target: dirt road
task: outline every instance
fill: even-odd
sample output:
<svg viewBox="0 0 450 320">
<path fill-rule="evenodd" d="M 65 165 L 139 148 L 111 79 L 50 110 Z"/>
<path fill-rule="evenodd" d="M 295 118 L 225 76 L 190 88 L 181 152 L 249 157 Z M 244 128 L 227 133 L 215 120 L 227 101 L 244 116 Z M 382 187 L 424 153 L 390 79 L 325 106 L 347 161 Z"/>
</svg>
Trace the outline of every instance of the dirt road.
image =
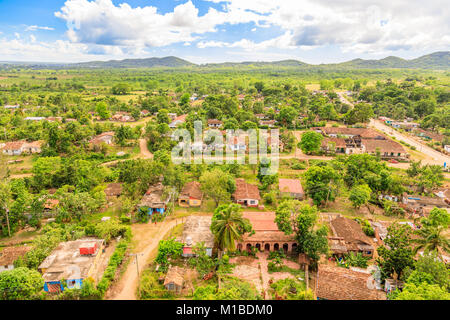
<svg viewBox="0 0 450 320">
<path fill-rule="evenodd" d="M 143 272 L 148 262 L 156 252 L 160 240 L 162 240 L 167 233 L 178 224 L 182 223 L 182 219 L 176 219 L 172 220 L 166 220 L 155 225 L 151 223 L 133 225 L 133 241 L 137 243 L 133 253 L 138 253 L 138 263 L 139 275 Z M 137 300 L 138 277 L 135 257 L 131 257 L 130 263 L 119 281 L 108 293 L 106 299 L 111 300 Z"/>
<path fill-rule="evenodd" d="M 412 138 L 400 133 L 392 128 L 382 123 L 381 121 L 372 119 L 370 123 L 371 126 L 385 133 L 394 137 L 398 140 L 403 141 L 416 148 L 416 150 L 426 155 L 426 158 L 421 161 L 425 164 L 438 165 L 443 166 L 446 162 L 448 167 L 450 164 L 450 157 L 443 154 L 423 144 Z"/>
<path fill-rule="evenodd" d="M 139 139 L 140 153 L 141 158 L 146 159 L 151 159 L 153 158 L 153 154 L 149 151 L 147 145 L 147 141 L 144 139 Z"/>
</svg>

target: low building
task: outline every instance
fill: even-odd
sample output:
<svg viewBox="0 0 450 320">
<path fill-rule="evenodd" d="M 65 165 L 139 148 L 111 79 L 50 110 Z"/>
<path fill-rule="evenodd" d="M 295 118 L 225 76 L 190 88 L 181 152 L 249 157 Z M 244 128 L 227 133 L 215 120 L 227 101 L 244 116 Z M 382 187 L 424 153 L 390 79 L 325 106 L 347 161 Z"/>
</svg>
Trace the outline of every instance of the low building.
<svg viewBox="0 0 450 320">
<path fill-rule="evenodd" d="M 396 121 L 392 121 L 389 123 L 393 128 L 402 129 L 406 131 L 410 131 L 419 127 L 419 124 L 417 123 L 404 121 L 402 122 Z"/>
<path fill-rule="evenodd" d="M 279 182 L 279 191 L 281 196 L 288 196 L 295 199 L 300 200 L 304 199 L 304 193 L 300 180 L 296 179 L 281 179 L 280 177 Z"/>
<path fill-rule="evenodd" d="M 180 294 L 183 288 L 184 280 L 184 271 L 182 268 L 175 266 L 171 266 L 168 271 L 165 278 L 164 282 L 164 286 L 167 290 L 176 294 Z"/>
<path fill-rule="evenodd" d="M 260 120 L 259 123 L 260 126 L 268 126 L 266 127 L 272 128 L 276 126 L 277 121 L 275 120 Z"/>
<path fill-rule="evenodd" d="M 191 181 L 186 184 L 183 188 L 178 199 L 178 202 L 179 206 L 184 207 L 196 207 L 201 206 L 203 197 L 203 193 L 201 190 L 201 186 L 199 182 L 195 181 Z"/>
<path fill-rule="evenodd" d="M 23 257 L 30 249 L 31 251 L 31 247 L 27 246 L 23 246 L 21 247 L 7 247 L 1 250 L 0 251 L 0 273 L 4 271 L 8 271 L 14 269 L 14 263 L 18 258 Z"/>
<path fill-rule="evenodd" d="M 257 207 L 261 199 L 259 191 L 258 186 L 247 183 L 244 179 L 240 178 L 236 180 L 236 189 L 232 196 L 235 202 L 244 206 L 251 207 Z"/>
<path fill-rule="evenodd" d="M 351 138 L 355 136 L 359 136 L 363 139 L 374 139 L 383 140 L 387 138 L 383 134 L 379 133 L 375 130 L 368 128 L 358 128 L 336 127 L 317 127 L 312 129 L 322 134 L 322 135 L 334 138 Z"/>
<path fill-rule="evenodd" d="M 169 124 L 169 128 L 175 128 L 179 125 L 186 122 L 187 114 L 185 114 L 177 117 Z"/>
<path fill-rule="evenodd" d="M 41 153 L 42 149 L 41 147 L 42 147 L 43 142 L 41 141 L 28 142 L 24 140 L 9 142 L 8 142 L 4 145 L 3 150 L 3 154 L 10 155 L 10 156 L 26 154 L 30 154 Z"/>
<path fill-rule="evenodd" d="M 444 148 L 445 151 L 449 153 L 450 153 L 450 145 L 445 145 Z"/>
<path fill-rule="evenodd" d="M 369 272 L 365 272 L 328 265 L 320 264 L 318 268 L 316 283 L 315 293 L 318 299 L 323 300 L 386 300 L 386 294 L 381 290 L 376 290 L 376 283 Z"/>
<path fill-rule="evenodd" d="M 352 252 L 355 253 L 360 253 L 364 256 L 369 257 L 373 257 L 374 248 L 370 239 L 362 230 L 361 225 L 357 221 L 343 217 L 337 217 L 329 223 L 333 234 L 333 236 L 329 237 L 331 250 L 334 255 L 341 256 Z"/>
<path fill-rule="evenodd" d="M 221 128 L 223 126 L 223 122 L 217 119 L 208 119 L 207 124 L 209 128 Z"/>
<path fill-rule="evenodd" d="M 98 145 L 104 143 L 108 145 L 112 145 L 113 144 L 113 140 L 115 136 L 115 132 L 111 131 L 112 132 L 105 132 L 101 134 L 96 136 L 90 140 L 90 144 L 94 145 Z"/>
<path fill-rule="evenodd" d="M 44 117 L 27 117 L 23 119 L 26 121 L 43 121 L 47 119 Z"/>
<path fill-rule="evenodd" d="M 152 215 L 154 213 L 164 214 L 167 208 L 167 205 L 170 200 L 170 197 L 164 197 L 164 187 L 160 181 L 159 183 L 154 185 L 150 186 L 141 201 L 137 206 L 139 211 L 145 212 L 149 215 Z"/>
<path fill-rule="evenodd" d="M 194 247 L 202 241 L 206 249 L 206 253 L 208 256 L 212 256 L 212 252 L 214 245 L 214 236 L 211 231 L 210 226 L 211 228 L 212 218 L 211 216 L 188 216 L 185 222 L 183 232 L 180 241 L 184 244 L 182 257 L 191 257 L 195 255 L 193 251 Z"/>
<path fill-rule="evenodd" d="M 64 291 L 65 286 L 70 289 L 75 288 L 81 288 L 84 279 L 89 278 L 96 280 L 104 243 L 103 239 L 86 238 L 73 241 L 63 242 L 41 263 L 38 269 L 42 274 L 45 282 L 44 289 L 47 292 L 54 293 Z"/>
<path fill-rule="evenodd" d="M 275 212 L 244 212 L 243 217 L 249 220 L 255 233 L 251 235 L 247 234 L 243 236 L 243 239 L 236 244 L 236 249 L 240 251 L 245 250 L 249 251 L 254 247 L 261 251 L 275 251 L 284 250 L 286 253 L 295 252 L 298 244 L 296 243 L 293 235 L 287 235 L 283 232 L 279 230 L 277 225 L 275 222 Z"/>
<path fill-rule="evenodd" d="M 142 110 L 140 113 L 140 114 L 142 117 L 146 117 L 150 116 L 150 112 L 147 110 Z"/>
<path fill-rule="evenodd" d="M 405 150 L 401 144 L 395 141 L 386 139 L 387 140 L 366 139 L 362 139 L 362 144 L 365 146 L 366 152 L 372 155 L 376 155 L 378 151 L 382 159 L 391 159 L 393 158 L 398 159 L 402 159 L 406 160 L 409 158 L 409 154 Z"/>
<path fill-rule="evenodd" d="M 414 216 L 420 217 L 425 216 L 435 207 L 440 208 L 450 208 L 450 204 L 446 198 L 437 196 L 435 197 L 424 196 L 416 195 L 412 195 L 404 194 L 402 198 L 402 202 L 406 207 L 407 211 L 412 212 Z"/>
<path fill-rule="evenodd" d="M 111 119 L 111 120 L 115 121 L 124 122 L 134 122 L 135 120 L 131 115 L 130 113 L 126 112 L 118 112 L 112 116 Z"/>
</svg>

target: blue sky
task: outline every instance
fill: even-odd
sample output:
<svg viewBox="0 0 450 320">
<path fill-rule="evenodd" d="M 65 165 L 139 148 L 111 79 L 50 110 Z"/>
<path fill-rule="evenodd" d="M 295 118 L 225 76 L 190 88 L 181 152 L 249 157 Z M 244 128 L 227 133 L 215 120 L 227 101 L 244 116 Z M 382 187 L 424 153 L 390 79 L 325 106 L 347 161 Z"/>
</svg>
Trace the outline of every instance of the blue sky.
<svg viewBox="0 0 450 320">
<path fill-rule="evenodd" d="M 391 55 L 410 58 L 437 51 L 450 50 L 450 9 L 439 0 L 422 1 L 418 0 L 334 0 L 226 0 L 68 0 L 64 1 L 50 0 L 29 1 L 17 0 L 0 0 L 0 61 L 30 61 L 71 62 L 174 55 L 196 63 L 232 61 L 270 61 L 286 59 L 295 59 L 315 64 L 322 63 L 339 62 L 356 58 L 380 58 Z"/>
</svg>

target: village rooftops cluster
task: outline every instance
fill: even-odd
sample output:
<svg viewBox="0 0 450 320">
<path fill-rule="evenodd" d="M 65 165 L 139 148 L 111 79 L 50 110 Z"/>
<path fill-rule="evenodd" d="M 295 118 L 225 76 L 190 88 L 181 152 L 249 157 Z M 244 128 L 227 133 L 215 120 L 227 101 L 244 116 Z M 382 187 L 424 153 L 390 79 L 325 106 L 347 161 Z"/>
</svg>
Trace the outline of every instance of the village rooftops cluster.
<svg viewBox="0 0 450 320">
<path fill-rule="evenodd" d="M 3 154 L 14 156 L 14 155 L 29 154 L 40 153 L 43 143 L 43 141 L 38 141 L 28 142 L 25 140 L 22 140 L 18 141 L 6 142 L 2 149 Z"/>
<path fill-rule="evenodd" d="M 370 128 L 358 128 L 336 127 L 325 127 L 323 128 L 314 128 L 315 131 L 321 133 L 324 137 L 321 146 L 321 150 L 325 152 L 331 152 L 349 154 L 355 154 L 366 153 L 376 155 L 378 152 L 382 158 L 387 158 L 408 159 L 409 155 L 405 150 L 401 144 L 388 138 L 382 134 Z"/>
</svg>

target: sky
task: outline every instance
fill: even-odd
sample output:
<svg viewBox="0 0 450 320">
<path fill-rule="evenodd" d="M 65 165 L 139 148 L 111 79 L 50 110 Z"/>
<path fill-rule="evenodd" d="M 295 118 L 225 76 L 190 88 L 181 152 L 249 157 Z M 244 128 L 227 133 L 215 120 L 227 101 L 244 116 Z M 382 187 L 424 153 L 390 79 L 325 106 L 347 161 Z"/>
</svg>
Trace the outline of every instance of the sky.
<svg viewBox="0 0 450 320">
<path fill-rule="evenodd" d="M 175 56 L 197 63 L 256 61 L 271 61 L 294 59 L 314 64 L 342 62 L 357 58 L 377 59 L 392 55 L 408 59 L 438 51 L 450 51 L 450 7 L 447 0 L 230 0 L 48 0 L 0 0 L 0 61 L 65 62 L 79 62 L 118 59 Z"/>
</svg>

